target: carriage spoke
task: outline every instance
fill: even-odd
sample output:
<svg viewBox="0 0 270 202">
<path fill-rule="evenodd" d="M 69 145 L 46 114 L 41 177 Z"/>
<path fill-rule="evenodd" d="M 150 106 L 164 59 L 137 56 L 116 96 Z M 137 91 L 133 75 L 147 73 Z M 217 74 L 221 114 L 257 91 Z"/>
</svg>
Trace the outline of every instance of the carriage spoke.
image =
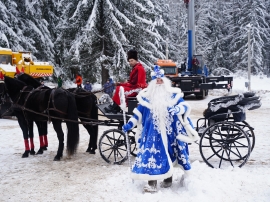
<svg viewBox="0 0 270 202">
<path fill-rule="evenodd" d="M 101 150 L 102 152 L 106 152 L 107 151 L 112 150 L 112 148 L 108 148 L 108 149 Z"/>
<path fill-rule="evenodd" d="M 221 148 L 220 150 L 219 150 L 209 157 L 206 159 L 209 160 L 210 159 L 222 150 Z"/>
<path fill-rule="evenodd" d="M 220 168 L 221 168 L 221 164 L 223 159 L 224 151 L 223 149 L 222 154 L 222 158 L 220 158 L 219 167 Z"/>
<path fill-rule="evenodd" d="M 238 148 L 235 144 L 236 143 L 232 143 L 235 145 L 236 150 L 238 154 L 239 155 L 234 154 L 237 156 L 241 159 L 243 159 L 243 158 Z"/>
<path fill-rule="evenodd" d="M 126 149 L 118 148 L 118 150 L 127 151 Z"/>
<path fill-rule="evenodd" d="M 240 142 L 236 141 L 234 141 L 240 145 L 242 146 L 236 146 L 239 147 L 244 148 L 248 148 L 248 146 Z"/>
<path fill-rule="evenodd" d="M 112 146 L 113 144 L 111 141 L 112 137 L 111 139 L 107 134 L 106 136 L 107 140 L 111 143 Z"/>
<path fill-rule="evenodd" d="M 108 156 L 107 159 L 109 159 L 110 158 L 112 153 L 113 153 L 113 149 Z"/>
<path fill-rule="evenodd" d="M 232 167 L 233 166 L 234 167 L 231 160 L 229 155 L 226 149 L 225 151 L 226 153 L 229 161 Z"/>
<path fill-rule="evenodd" d="M 109 143 L 102 142 L 103 145 L 111 146 L 113 144 L 107 144 Z"/>
<path fill-rule="evenodd" d="M 118 151 L 118 148 L 116 151 L 123 159 L 123 154 L 122 156 L 121 152 Z"/>
</svg>

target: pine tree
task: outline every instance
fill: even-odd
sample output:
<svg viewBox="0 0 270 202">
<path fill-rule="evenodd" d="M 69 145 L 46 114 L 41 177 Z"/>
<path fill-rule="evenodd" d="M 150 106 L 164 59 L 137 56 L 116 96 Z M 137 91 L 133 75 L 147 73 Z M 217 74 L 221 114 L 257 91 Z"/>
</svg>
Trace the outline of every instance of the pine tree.
<svg viewBox="0 0 270 202">
<path fill-rule="evenodd" d="M 251 28 L 250 33 L 251 31 L 251 39 L 250 44 L 251 42 L 252 59 L 251 64 L 253 73 L 259 73 L 262 69 L 262 61 L 264 49 L 264 45 L 269 37 L 269 33 L 264 29 L 268 27 L 264 17 L 266 14 L 266 9 L 264 4 L 262 0 L 258 0 L 250 1 L 246 0 L 244 1 L 238 1 L 236 5 L 238 6 L 237 12 L 234 13 L 234 24 L 230 31 L 234 36 L 231 41 L 231 57 L 232 65 L 234 65 L 235 70 L 246 70 L 248 61 L 248 30 L 247 25 L 250 24 Z"/>
<path fill-rule="evenodd" d="M 169 46 L 169 58 L 177 62 L 179 65 L 185 61 L 186 61 L 187 55 L 187 28 L 187 10 L 186 6 L 183 1 L 176 0 L 173 0 L 169 1 L 169 5 L 170 4 L 168 12 L 169 14 L 169 19 L 167 22 L 170 28 L 170 33 L 168 37 L 170 41 Z"/>
<path fill-rule="evenodd" d="M 54 59 L 54 47 L 52 37 L 48 27 L 49 22 L 48 19 L 45 19 L 43 14 L 47 5 L 45 1 L 42 2 L 45 4 L 41 4 L 38 2 L 28 2 L 20 0 L 16 1 L 2 1 L 0 2 L 2 10 L 3 11 L 1 17 L 3 22 L 1 28 L 2 36 L 1 34 L 0 45 L 3 47 L 10 48 L 14 51 L 30 51 L 33 53 L 33 57 L 39 59 L 37 60 L 46 61 L 48 60 L 53 61 Z"/>
<path fill-rule="evenodd" d="M 139 54 L 139 60 L 144 64 L 146 68 L 150 68 L 155 60 L 160 57 L 164 57 L 164 54 L 160 51 L 161 43 L 164 39 L 159 33 L 163 25 L 159 23 L 160 18 L 155 11 L 155 7 L 150 0 L 95 0 L 93 1 L 77 1 L 76 8 L 68 9 L 62 13 L 60 27 L 66 26 L 71 28 L 65 31 L 66 35 L 70 36 L 69 38 L 65 37 L 69 42 L 70 47 L 66 47 L 68 51 L 68 55 L 63 56 L 71 58 L 71 64 L 65 64 L 66 67 L 74 66 L 79 71 L 93 82 L 100 80 L 105 81 L 110 73 L 120 78 L 127 78 L 127 72 L 131 71 L 128 66 L 126 53 L 129 49 L 133 48 L 137 50 Z M 68 6 L 63 4 L 62 7 L 70 7 Z M 102 78 L 99 77 L 101 72 Z"/>
</svg>

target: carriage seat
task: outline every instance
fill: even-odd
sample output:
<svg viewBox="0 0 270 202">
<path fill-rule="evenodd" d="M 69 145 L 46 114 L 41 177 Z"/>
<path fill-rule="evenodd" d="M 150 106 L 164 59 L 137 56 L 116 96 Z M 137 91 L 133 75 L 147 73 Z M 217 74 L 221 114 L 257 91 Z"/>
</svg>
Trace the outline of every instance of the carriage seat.
<svg viewBox="0 0 270 202">
<path fill-rule="evenodd" d="M 128 113 L 129 114 L 133 114 L 133 110 L 137 107 L 138 103 L 137 98 L 135 97 L 127 97 L 126 100 L 127 98 Z"/>
</svg>

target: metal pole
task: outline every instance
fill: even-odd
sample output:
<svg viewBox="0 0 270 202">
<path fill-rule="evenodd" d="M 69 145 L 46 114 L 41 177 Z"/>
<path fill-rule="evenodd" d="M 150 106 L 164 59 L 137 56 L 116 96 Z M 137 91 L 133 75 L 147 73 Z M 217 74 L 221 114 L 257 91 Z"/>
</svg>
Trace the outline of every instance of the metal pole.
<svg viewBox="0 0 270 202">
<path fill-rule="evenodd" d="M 250 40 L 250 28 L 251 28 L 249 24 L 248 26 L 248 83 L 249 81 L 248 90 L 249 92 L 251 89 L 251 55 Z"/>
<path fill-rule="evenodd" d="M 121 85 L 120 88 L 119 92 L 120 102 L 120 108 L 121 108 L 123 112 L 123 116 L 124 126 L 126 123 L 126 116 L 125 112 L 126 104 L 125 98 L 124 89 Z M 129 133 L 125 132 L 126 143 L 127 147 L 127 155 L 129 163 L 130 171 L 132 171 L 131 159 L 130 154 L 130 144 L 128 134 Z"/>
<path fill-rule="evenodd" d="M 190 0 L 191 4 L 192 14 L 192 41 L 193 41 L 192 45 L 192 49 L 193 55 L 196 54 L 196 40 L 195 36 L 196 32 L 195 21 L 195 8 L 194 10 L 195 6 L 195 2 L 194 1 L 196 0 Z"/>
<path fill-rule="evenodd" d="M 188 4 L 188 69 L 190 70 L 192 67 L 192 58 L 194 53 L 195 47 L 195 30 L 194 11 L 194 0 L 190 0 Z"/>
</svg>

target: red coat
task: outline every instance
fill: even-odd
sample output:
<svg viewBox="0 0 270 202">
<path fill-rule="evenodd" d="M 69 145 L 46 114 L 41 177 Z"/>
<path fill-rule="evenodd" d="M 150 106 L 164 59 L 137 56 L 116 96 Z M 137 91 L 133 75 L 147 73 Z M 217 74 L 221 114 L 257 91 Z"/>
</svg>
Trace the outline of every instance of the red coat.
<svg viewBox="0 0 270 202">
<path fill-rule="evenodd" d="M 127 97 L 133 97 L 137 95 L 140 90 L 147 87 L 146 78 L 146 73 L 144 68 L 141 63 L 138 62 L 133 68 L 130 74 L 130 76 L 128 82 L 124 83 L 122 83 L 118 86 L 117 87 L 115 93 L 113 97 L 113 101 L 117 104 L 120 105 L 119 89 L 121 85 L 122 87 L 123 85 L 125 93 Z"/>
<path fill-rule="evenodd" d="M 76 79 L 75 83 L 78 85 L 81 85 L 82 83 L 82 77 L 78 75 L 77 74 L 75 81 Z"/>
</svg>

